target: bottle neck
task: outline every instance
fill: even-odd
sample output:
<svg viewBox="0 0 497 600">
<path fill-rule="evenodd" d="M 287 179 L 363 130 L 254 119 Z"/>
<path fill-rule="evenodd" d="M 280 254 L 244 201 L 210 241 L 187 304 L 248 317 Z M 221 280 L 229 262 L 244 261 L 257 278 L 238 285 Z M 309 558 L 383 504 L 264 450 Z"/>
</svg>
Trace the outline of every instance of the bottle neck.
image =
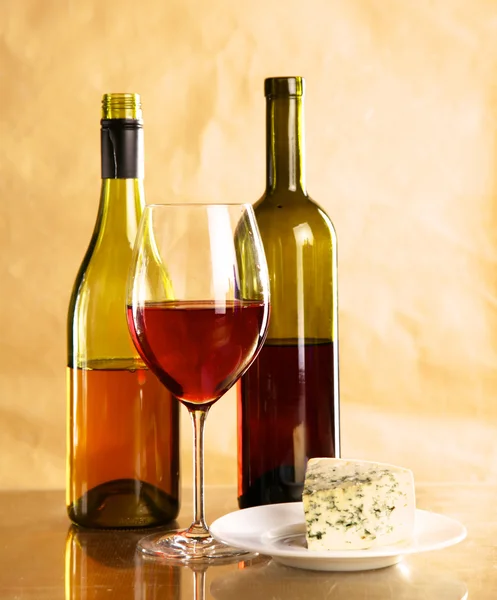
<svg viewBox="0 0 497 600">
<path fill-rule="evenodd" d="M 127 240 L 126 244 L 132 247 L 136 237 L 138 225 L 145 205 L 143 185 L 143 179 L 107 179 L 102 180 L 99 211 L 99 222 L 96 227 L 101 237 L 105 239 L 107 230 L 112 234 L 110 242 L 115 243 L 120 239 Z"/>
<path fill-rule="evenodd" d="M 126 244 L 133 245 L 137 232 L 137 228 L 144 206 L 143 178 L 144 172 L 143 131 L 141 120 L 124 118 L 118 119 L 101 119 L 101 158 L 102 180 L 98 223 L 97 228 L 102 240 L 107 238 L 106 231 L 112 232 L 111 241 L 115 242 L 118 236 Z"/>
<path fill-rule="evenodd" d="M 305 145 L 303 107 L 303 96 L 291 96 L 287 97 L 268 97 L 266 103 L 266 193 L 273 193 L 280 190 L 287 190 L 291 192 L 299 192 L 306 195 L 305 169 Z"/>
<path fill-rule="evenodd" d="M 144 179 L 144 159 L 143 128 L 141 120 L 124 118 L 115 119 L 101 119 L 101 167 L 102 179 Z"/>
</svg>

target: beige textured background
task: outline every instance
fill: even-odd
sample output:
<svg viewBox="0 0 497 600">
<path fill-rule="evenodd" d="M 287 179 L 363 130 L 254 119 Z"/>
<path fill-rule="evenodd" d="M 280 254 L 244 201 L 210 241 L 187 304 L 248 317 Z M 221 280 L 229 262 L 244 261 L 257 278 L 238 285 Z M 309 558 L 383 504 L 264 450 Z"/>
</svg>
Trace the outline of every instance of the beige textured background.
<svg viewBox="0 0 497 600">
<path fill-rule="evenodd" d="M 497 480 L 497 270 L 496 161 L 497 3 L 491 0 L 252 0 L 246 3 L 229 0 L 1 0 L 0 41 L 0 316 L 0 486 L 7 488 L 63 487 L 64 483 L 65 407 L 65 316 L 72 282 L 93 228 L 99 194 L 99 105 L 102 92 L 131 91 L 142 93 L 146 132 L 146 189 L 148 201 L 169 201 L 180 196 L 201 200 L 256 201 L 264 186 L 264 101 L 261 82 L 265 76 L 301 74 L 307 78 L 307 157 L 309 190 L 334 219 L 339 237 L 342 430 L 344 455 L 387 460 L 413 467 L 418 480 Z M 236 470 L 235 400 L 232 393 L 212 409 L 207 428 L 207 482 L 235 482 Z M 184 419 L 184 482 L 189 483 L 189 423 Z"/>
</svg>

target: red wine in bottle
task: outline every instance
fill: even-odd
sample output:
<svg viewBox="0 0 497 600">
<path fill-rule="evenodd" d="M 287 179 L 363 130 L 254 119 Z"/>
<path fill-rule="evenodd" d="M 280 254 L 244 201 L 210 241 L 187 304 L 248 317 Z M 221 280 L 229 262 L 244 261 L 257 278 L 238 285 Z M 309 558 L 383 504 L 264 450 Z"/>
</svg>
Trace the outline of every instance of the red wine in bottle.
<svg viewBox="0 0 497 600">
<path fill-rule="evenodd" d="M 254 207 L 267 259 L 270 278 L 271 316 L 267 338 L 258 357 L 240 381 L 238 387 L 238 500 L 240 508 L 266 504 L 301 500 L 306 465 L 309 458 L 321 456 L 336 457 L 340 456 L 339 409 L 337 278 L 336 234 L 331 221 L 324 211 L 308 196 L 305 183 L 303 106 L 304 80 L 299 77 L 265 79 L 265 89 L 267 112 L 267 180 L 265 193 Z"/>
</svg>

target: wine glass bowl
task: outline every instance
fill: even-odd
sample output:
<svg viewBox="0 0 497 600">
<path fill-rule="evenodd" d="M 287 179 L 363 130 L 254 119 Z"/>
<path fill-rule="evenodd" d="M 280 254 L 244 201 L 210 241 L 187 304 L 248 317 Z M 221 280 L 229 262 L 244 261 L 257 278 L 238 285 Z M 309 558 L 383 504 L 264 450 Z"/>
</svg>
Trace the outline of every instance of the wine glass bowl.
<svg viewBox="0 0 497 600">
<path fill-rule="evenodd" d="M 128 282 L 127 303 L 128 324 L 134 342 L 142 358 L 159 379 L 187 408 L 192 418 L 194 430 L 194 469 L 195 473 L 194 520 L 190 528 L 182 532 L 147 537 L 138 544 L 143 552 L 186 561 L 230 557 L 244 552 L 214 541 L 205 525 L 203 495 L 203 428 L 208 410 L 245 372 L 258 354 L 266 335 L 269 317 L 269 279 L 264 251 L 252 207 L 245 204 L 179 204 L 173 205 L 150 205 L 144 211 L 136 239 Z"/>
</svg>

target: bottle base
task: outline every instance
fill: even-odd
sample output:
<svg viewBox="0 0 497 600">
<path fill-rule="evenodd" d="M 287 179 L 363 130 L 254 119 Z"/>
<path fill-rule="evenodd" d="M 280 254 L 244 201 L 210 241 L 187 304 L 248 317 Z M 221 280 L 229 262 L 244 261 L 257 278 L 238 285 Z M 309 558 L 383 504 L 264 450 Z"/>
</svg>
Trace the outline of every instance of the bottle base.
<svg viewBox="0 0 497 600">
<path fill-rule="evenodd" d="M 104 483 L 90 490 L 75 502 L 68 506 L 68 515 L 72 522 L 81 527 L 96 529 L 111 529 L 144 528 L 164 525 L 172 522 L 178 515 L 180 506 L 178 497 L 173 497 L 151 484 L 137 480 L 129 479 L 122 479 Z"/>
<path fill-rule="evenodd" d="M 304 481 L 294 481 L 295 475 L 293 466 L 281 466 L 271 471 L 267 472 L 248 486 L 238 498 L 238 505 L 240 509 L 264 505 L 291 502 L 298 502 L 302 500 L 302 496 Z"/>
</svg>

